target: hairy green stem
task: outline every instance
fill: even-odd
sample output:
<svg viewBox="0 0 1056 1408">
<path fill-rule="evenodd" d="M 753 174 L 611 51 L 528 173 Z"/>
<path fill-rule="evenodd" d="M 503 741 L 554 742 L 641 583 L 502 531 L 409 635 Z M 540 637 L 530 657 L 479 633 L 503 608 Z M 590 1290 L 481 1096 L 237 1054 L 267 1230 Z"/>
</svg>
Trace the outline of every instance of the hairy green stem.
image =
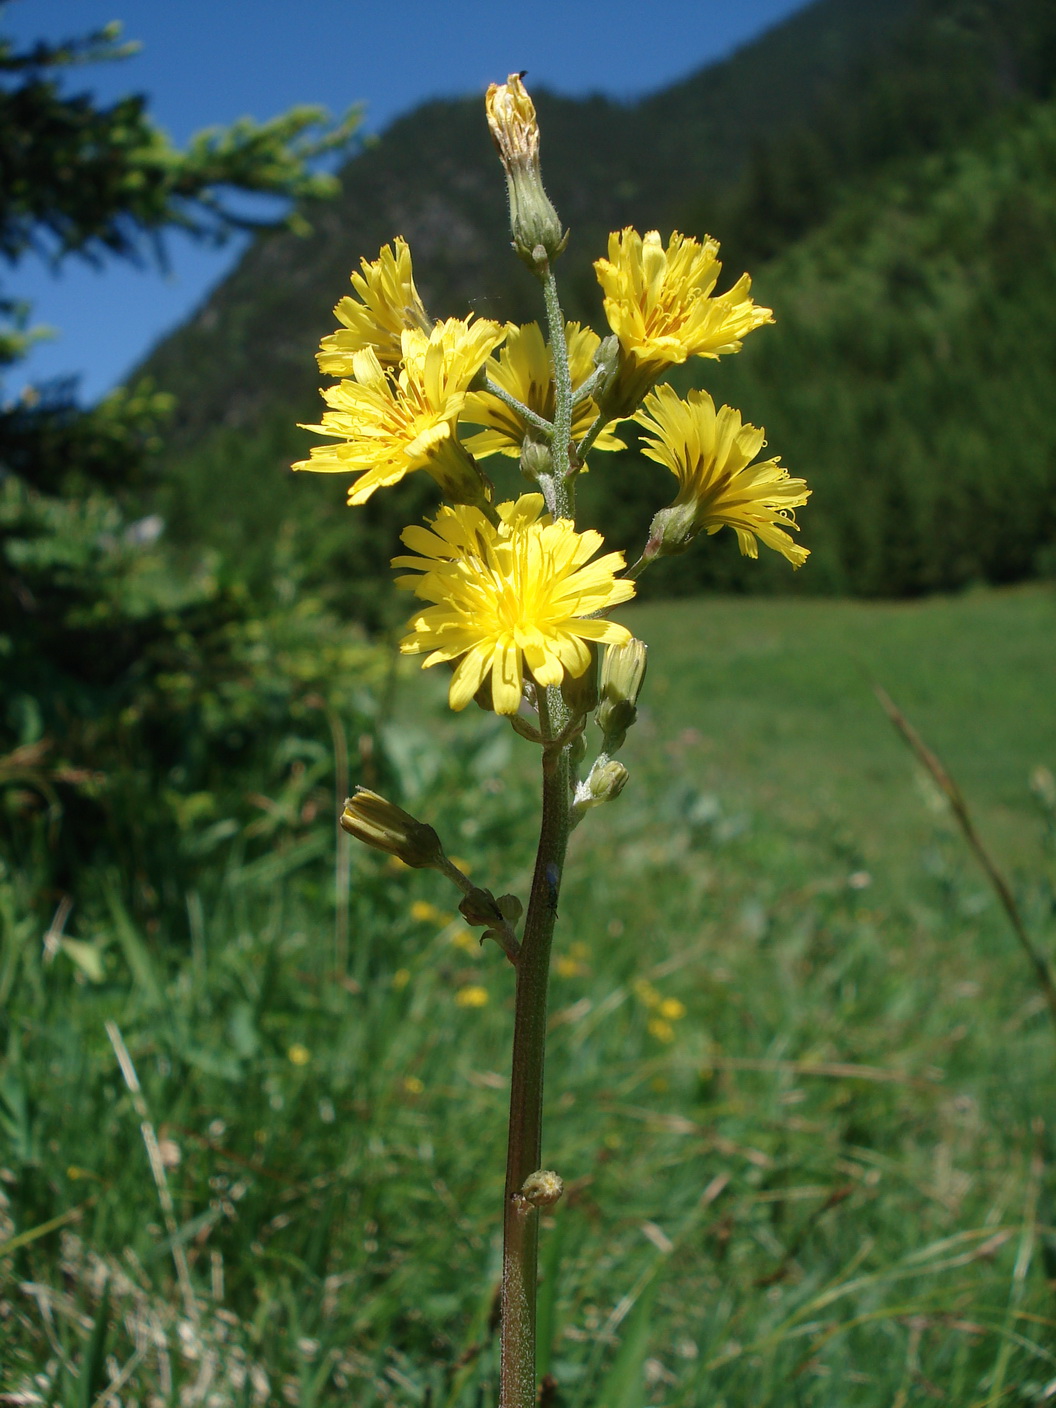
<svg viewBox="0 0 1056 1408">
<path fill-rule="evenodd" d="M 525 405 L 489 377 L 485 379 L 484 388 L 488 394 L 492 395 L 501 401 L 521 418 L 541 431 L 548 437 L 553 433 L 553 424 Z"/>
<path fill-rule="evenodd" d="M 500 1408 L 536 1408 L 536 1305 L 539 1212 L 520 1195 L 525 1179 L 540 1168 L 543 1088 L 549 963 L 561 879 L 570 828 L 569 785 L 569 745 L 543 750 L 543 796 L 540 838 L 517 969 L 509 1134 L 504 1209 L 504 1246 L 501 1303 Z M 560 689 L 548 689 L 538 705 L 543 736 L 551 740 L 559 736 L 567 721 Z"/>
<path fill-rule="evenodd" d="M 551 512 L 555 518 L 574 518 L 575 502 L 574 482 L 570 478 L 573 395 L 564 318 L 552 269 L 548 265 L 543 283 L 549 338 L 554 371 L 555 405 L 551 451 L 553 471 L 549 484 L 541 483 Z"/>
<path fill-rule="evenodd" d="M 521 1195 L 526 1178 L 540 1169 L 547 1002 L 550 957 L 560 886 L 570 831 L 570 717 L 559 687 L 537 688 L 539 729 L 542 740 L 542 811 L 539 844 L 520 949 L 516 957 L 516 986 L 509 1129 L 504 1209 L 504 1238 L 500 1333 L 500 1408 L 536 1408 L 536 1309 L 539 1211 Z M 574 518 L 574 482 L 570 477 L 573 398 L 565 325 L 552 268 L 546 267 L 543 286 L 554 375 L 555 409 L 551 447 L 552 472 L 538 478 L 553 518 Z"/>
<path fill-rule="evenodd" d="M 592 395 L 602 376 L 602 368 L 598 367 L 575 389 L 573 395 L 573 407 L 578 406 Z"/>
<path fill-rule="evenodd" d="M 608 422 L 606 417 L 599 413 L 595 418 L 584 437 L 576 448 L 577 459 L 581 460 L 587 455 L 601 432 Z"/>
</svg>

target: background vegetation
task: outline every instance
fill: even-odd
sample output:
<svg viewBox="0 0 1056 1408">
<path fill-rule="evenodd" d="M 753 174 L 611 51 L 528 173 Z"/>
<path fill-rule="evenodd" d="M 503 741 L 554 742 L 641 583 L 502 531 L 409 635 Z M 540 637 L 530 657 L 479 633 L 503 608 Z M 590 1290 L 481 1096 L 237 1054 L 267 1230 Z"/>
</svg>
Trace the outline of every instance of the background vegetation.
<svg viewBox="0 0 1056 1408">
<path fill-rule="evenodd" d="M 890 689 L 958 774 L 1019 894 L 1031 932 L 1051 953 L 1056 899 L 1053 673 L 1056 453 L 1048 390 L 1056 360 L 1056 14 L 1044 0 L 820 0 L 726 62 L 632 106 L 540 95 L 546 179 L 573 237 L 564 272 L 569 315 L 599 320 L 591 261 L 622 222 L 720 236 L 731 278 L 748 266 L 779 320 L 702 379 L 755 423 L 816 492 L 803 516 L 810 566 L 743 562 L 723 536 L 646 577 L 647 597 L 627 618 L 653 648 L 646 713 L 629 746 L 630 790 L 578 833 L 555 973 L 548 1147 L 571 1192 L 545 1234 L 544 1336 L 557 1406 L 1043 1404 L 1054 1394 L 1053 1031 L 1001 915 L 872 699 L 871 678 Z M 86 411 L 60 386 L 0 408 L 0 1403 L 476 1405 L 493 1397 L 496 1225 L 512 982 L 498 954 L 478 951 L 437 880 L 348 853 L 334 831 L 334 802 L 358 779 L 429 817 L 484 884 L 523 891 L 535 822 L 532 758 L 493 717 L 447 715 L 440 681 L 395 669 L 387 562 L 398 526 L 430 506 L 418 483 L 349 514 L 341 485 L 289 476 L 317 407 L 311 354 L 356 258 L 403 232 L 431 309 L 532 318 L 531 282 L 508 253 L 503 190 L 476 101 L 428 104 L 350 158 L 331 204 L 311 200 L 310 151 L 349 140 L 340 125 L 305 148 L 306 114 L 183 155 L 161 147 L 139 99 L 106 111 L 68 101 L 59 79 L 73 52 L 0 53 L 0 256 L 12 272 L 40 239 L 54 257 L 141 255 L 174 219 L 212 236 L 232 227 L 215 182 L 253 185 L 263 165 L 289 197 L 298 232 L 262 231 L 229 281 L 146 365 L 141 383 Z M 631 454 L 599 459 L 584 488 L 587 511 L 617 546 L 636 547 L 649 513 L 671 496 L 660 471 Z M 172 1203 L 160 1199 L 118 1053 L 122 1038 L 138 1072 Z M 1 356 L 16 362 L 29 319 L 12 295 Z M 101 143 L 112 183 L 83 179 Z"/>
<path fill-rule="evenodd" d="M 1052 1158 L 1053 1029 L 1001 913 L 871 697 L 867 674 L 879 674 L 960 773 L 1038 939 L 1051 945 L 1056 878 L 1054 793 L 1052 719 L 1035 705 L 1054 685 L 1052 595 L 1035 589 L 905 606 L 752 600 L 638 606 L 625 618 L 653 647 L 649 710 L 628 745 L 629 791 L 578 832 L 555 961 L 547 1156 L 569 1181 L 569 1201 L 543 1234 L 545 1345 L 562 1404 L 652 1404 L 1045 1403 L 1056 1375 Z M 152 938 L 121 907 L 77 922 L 77 941 L 41 942 L 17 872 L 3 877 L 5 948 L 0 980 L 11 1041 L 2 1089 L 8 1284 L 1 1296 L 6 1388 L 66 1404 L 89 1401 L 126 1368 L 122 1402 L 485 1404 L 494 1400 L 493 1306 L 513 975 L 495 950 L 479 951 L 439 879 L 354 852 L 349 965 L 335 968 L 330 857 L 281 848 L 251 863 L 231 860 L 216 895 L 187 890 L 190 941 L 176 909 Z M 481 883 L 523 890 L 535 823 L 533 761 L 497 720 L 446 714 L 441 691 L 413 676 L 372 730 L 390 789 L 433 821 Z M 102 1024 L 116 1022 L 136 1064 L 168 1168 L 176 1231 L 200 1305 L 187 1315 L 133 1107 Z"/>
</svg>

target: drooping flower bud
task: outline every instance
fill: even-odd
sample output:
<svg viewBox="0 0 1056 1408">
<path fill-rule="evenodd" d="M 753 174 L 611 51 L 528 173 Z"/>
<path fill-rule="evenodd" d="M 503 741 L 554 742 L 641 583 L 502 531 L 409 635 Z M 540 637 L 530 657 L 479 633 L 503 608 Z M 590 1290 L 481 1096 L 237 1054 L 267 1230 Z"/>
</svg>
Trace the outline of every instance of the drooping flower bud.
<svg viewBox="0 0 1056 1408">
<path fill-rule="evenodd" d="M 567 242 L 567 233 L 562 231 L 561 222 L 543 187 L 539 159 L 540 136 L 534 105 L 523 85 L 521 74 L 511 74 L 505 84 L 489 86 L 485 97 L 488 124 L 506 174 L 508 188 L 511 232 L 515 251 L 534 273 L 560 253 Z"/>
<path fill-rule="evenodd" d="M 609 646 L 606 650 L 601 668 L 600 701 L 594 717 L 604 736 L 604 753 L 614 754 L 624 743 L 627 731 L 637 719 L 637 701 L 644 682 L 647 665 L 647 648 L 643 642 L 633 638 L 623 646 Z"/>
<path fill-rule="evenodd" d="M 340 820 L 342 829 L 365 844 L 394 856 L 412 868 L 442 868 L 445 860 L 443 849 L 436 831 L 369 789 L 357 786 L 352 797 L 346 800 Z"/>
</svg>

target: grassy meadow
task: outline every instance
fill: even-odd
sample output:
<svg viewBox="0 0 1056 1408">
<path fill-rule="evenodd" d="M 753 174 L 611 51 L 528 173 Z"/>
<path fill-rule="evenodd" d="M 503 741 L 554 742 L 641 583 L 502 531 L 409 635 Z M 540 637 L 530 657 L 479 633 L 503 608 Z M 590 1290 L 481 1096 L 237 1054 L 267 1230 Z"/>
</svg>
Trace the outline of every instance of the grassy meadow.
<svg viewBox="0 0 1056 1408">
<path fill-rule="evenodd" d="M 575 837 L 561 909 L 552 990 L 546 1160 L 565 1177 L 568 1195 L 544 1224 L 541 1343 L 551 1408 L 894 1408 L 1048 1403 L 1056 1394 L 1056 1035 L 1013 934 L 939 800 L 872 698 L 874 680 L 893 695 L 960 782 L 1041 946 L 1054 949 L 1056 805 L 1038 768 L 1056 768 L 1056 593 L 1033 586 L 900 603 L 721 597 L 639 605 L 623 617 L 652 648 L 642 716 L 624 751 L 632 779 L 618 803 L 589 815 Z M 194 891 L 155 933 L 143 932 L 113 889 L 106 904 L 46 938 L 29 905 L 33 875 L 0 871 L 0 999 L 9 1041 L 0 1107 L 0 1403 L 472 1408 L 495 1401 L 495 1313 L 513 982 L 501 953 L 477 948 L 440 877 L 352 850 L 347 927 L 336 894 L 326 807 L 314 822 L 322 842 L 245 861 L 233 847 L 221 883 Z M 480 884 L 525 894 L 535 830 L 534 749 L 491 715 L 446 713 L 441 678 L 402 671 L 351 774 L 369 783 L 382 759 L 405 805 L 431 822 Z M 155 1146 L 155 1174 L 115 1044 L 134 1062 Z"/>
</svg>

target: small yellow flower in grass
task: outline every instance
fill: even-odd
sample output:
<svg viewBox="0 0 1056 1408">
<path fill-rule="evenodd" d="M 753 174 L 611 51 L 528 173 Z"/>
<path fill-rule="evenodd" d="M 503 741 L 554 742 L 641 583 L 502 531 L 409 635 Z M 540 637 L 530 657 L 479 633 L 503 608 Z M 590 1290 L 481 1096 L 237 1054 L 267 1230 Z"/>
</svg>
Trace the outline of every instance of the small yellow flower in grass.
<svg viewBox="0 0 1056 1408">
<path fill-rule="evenodd" d="M 657 1009 L 661 1017 L 672 1022 L 680 1020 L 686 1016 L 686 1007 L 679 999 L 668 997 L 661 1000 Z"/>
<path fill-rule="evenodd" d="M 416 1076 L 410 1075 L 403 1078 L 402 1085 L 405 1092 L 414 1095 L 420 1095 L 424 1090 L 424 1084 L 421 1079 Z"/>
<path fill-rule="evenodd" d="M 393 988 L 397 991 L 402 991 L 409 983 L 411 979 L 411 974 L 409 970 L 405 968 L 401 968 L 393 974 L 392 982 Z"/>
<path fill-rule="evenodd" d="M 550 350 L 537 323 L 509 329 L 507 339 L 496 360 L 485 366 L 491 380 L 535 413 L 552 423 L 555 413 L 554 373 Z M 466 439 L 466 448 L 477 457 L 484 457 L 498 453 L 515 457 L 520 455 L 525 439 L 537 434 L 520 415 L 488 391 L 474 391 L 468 395 L 461 420 L 488 428 Z M 570 321 L 566 326 L 570 370 L 573 389 L 577 389 L 594 372 L 593 356 L 601 341 L 591 329 Z M 581 440 L 598 414 L 594 401 L 589 397 L 573 408 L 572 439 Z M 596 450 L 617 450 L 625 448 L 625 443 L 606 430 L 594 441 Z"/>
<path fill-rule="evenodd" d="M 631 414 L 648 390 L 671 366 L 684 363 L 691 355 L 713 358 L 740 350 L 743 337 L 756 327 L 773 321 L 771 309 L 756 306 L 749 295 L 751 281 L 746 273 L 726 294 L 712 296 L 722 266 L 718 259 L 719 244 L 708 236 L 702 242 L 674 231 L 665 250 L 657 230 L 642 236 L 631 227 L 609 235 L 608 258 L 597 259 L 594 268 L 605 295 L 604 307 L 608 323 L 619 340 L 621 356 L 616 382 L 605 397 L 606 409 L 617 415 Z"/>
<path fill-rule="evenodd" d="M 302 1067 L 308 1064 L 311 1059 L 311 1053 L 307 1047 L 299 1043 L 294 1043 L 288 1048 L 287 1055 L 290 1062 L 295 1066 Z"/>
<path fill-rule="evenodd" d="M 463 1008 L 480 1008 L 488 1004 L 489 998 L 488 990 L 481 985 L 468 985 L 458 990 L 455 995 L 456 1005 Z"/>
<path fill-rule="evenodd" d="M 434 478 L 446 496 L 456 502 L 485 503 L 491 492 L 477 465 L 457 437 L 456 428 L 470 385 L 486 358 L 506 335 L 506 329 L 491 320 L 449 319 L 436 324 L 429 335 L 415 328 L 401 333 L 402 366 L 397 374 L 387 371 L 371 347 L 353 353 L 353 377 L 322 391 L 328 407 L 320 424 L 302 425 L 339 443 L 312 447 L 310 459 L 293 464 L 293 469 L 359 475 L 347 493 L 349 505 L 363 504 L 380 487 L 395 485 L 408 473 L 422 468 Z"/>
<path fill-rule="evenodd" d="M 565 978 L 581 976 L 587 972 L 586 966 L 579 960 L 571 955 L 562 954 L 555 959 L 555 968 L 558 975 Z"/>
<path fill-rule="evenodd" d="M 675 1030 L 671 1022 L 661 1017 L 654 1017 L 647 1024 L 648 1030 L 653 1037 L 665 1044 L 671 1044 L 675 1038 Z"/>
<path fill-rule="evenodd" d="M 642 453 L 671 470 L 680 484 L 674 503 L 653 518 L 646 558 L 681 553 L 702 530 L 712 535 L 725 525 L 735 530 L 742 555 L 758 557 L 757 537 L 799 568 L 810 553 L 795 543 L 786 529 L 798 529 L 793 509 L 805 504 L 811 492 L 803 479 L 795 478 L 774 458 L 752 464 L 751 460 L 765 444 L 765 430 L 742 422 L 740 413 L 727 405 L 716 411 L 712 398 L 705 391 L 691 391 L 685 402 L 667 385 L 651 392 L 634 418 L 650 434 Z"/>
<path fill-rule="evenodd" d="M 317 359 L 321 372 L 344 377 L 353 375 L 355 353 L 371 347 L 383 367 L 395 367 L 403 357 L 401 338 L 403 330 L 415 328 L 428 334 L 433 328 L 414 283 L 410 250 L 405 240 L 397 237 L 392 244 L 382 248 L 376 261 L 361 260 L 362 273 L 353 273 L 350 279 L 357 297 L 345 296 L 336 305 L 334 313 L 342 327 L 322 340 Z"/>
<path fill-rule="evenodd" d="M 634 583 L 613 576 L 625 564 L 621 552 L 590 560 L 604 543 L 596 531 L 577 532 L 569 520 L 550 521 L 540 494 L 529 494 L 498 506 L 499 524 L 494 527 L 480 511 L 471 507 L 442 508 L 430 530 L 412 525 L 401 535 L 405 545 L 421 555 L 397 557 L 392 564 L 423 574 L 397 578 L 397 584 L 434 603 L 410 621 L 411 632 L 400 644 L 404 654 L 429 652 L 423 666 L 459 661 L 450 686 L 450 707 L 461 711 L 489 676 L 496 712 L 513 715 L 520 706 L 526 673 L 542 686 L 559 685 L 566 676 L 579 677 L 592 662 L 588 642 L 622 643 L 631 637 L 625 626 L 596 618 L 596 614 L 633 597 Z"/>
<path fill-rule="evenodd" d="M 452 945 L 465 952 L 477 952 L 479 948 L 479 941 L 473 933 L 467 929 L 459 928 L 452 933 L 451 938 Z"/>
<path fill-rule="evenodd" d="M 422 900 L 415 900 L 410 907 L 410 916 L 414 921 L 422 923 L 438 923 L 442 921 L 443 917 L 440 910 L 432 903 Z"/>
<path fill-rule="evenodd" d="M 658 1007 L 662 999 L 655 987 L 647 980 L 643 978 L 635 979 L 632 985 L 635 994 L 646 1007 L 651 1009 Z"/>
</svg>

